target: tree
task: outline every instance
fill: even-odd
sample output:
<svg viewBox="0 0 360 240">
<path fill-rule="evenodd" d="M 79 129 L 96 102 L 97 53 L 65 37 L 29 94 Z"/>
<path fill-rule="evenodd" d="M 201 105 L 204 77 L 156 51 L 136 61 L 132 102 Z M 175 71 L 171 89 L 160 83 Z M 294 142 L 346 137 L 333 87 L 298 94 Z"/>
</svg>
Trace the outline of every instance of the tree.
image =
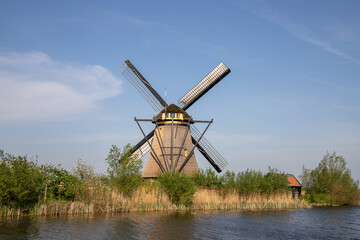
<svg viewBox="0 0 360 240">
<path fill-rule="evenodd" d="M 97 202 L 101 201 L 108 196 L 108 189 L 103 181 L 105 180 L 102 174 L 96 174 L 92 165 L 88 164 L 83 160 L 79 158 L 76 166 L 73 170 L 74 182 L 73 180 L 75 192 L 74 196 L 76 201 L 87 202 L 85 203 Z"/>
<path fill-rule="evenodd" d="M 109 175 L 110 183 L 117 188 L 127 196 L 131 196 L 134 190 L 136 190 L 138 186 L 142 180 L 141 175 L 142 161 L 136 156 L 131 156 L 131 151 L 132 147 L 128 144 L 124 146 L 122 151 L 116 145 L 112 145 L 110 151 L 106 160 L 109 166 L 107 170 Z"/>
<path fill-rule="evenodd" d="M 300 177 L 304 187 L 309 193 L 308 198 L 311 202 L 324 202 L 340 204 L 356 204 L 359 200 L 359 182 L 352 179 L 350 169 L 346 168 L 346 162 L 343 156 L 338 156 L 334 151 L 333 154 L 326 154 L 315 169 L 311 170 L 303 167 L 303 171 Z"/>
<path fill-rule="evenodd" d="M 90 180 L 95 177 L 95 172 L 93 166 L 91 165 L 86 164 L 86 162 L 80 158 L 78 158 L 76 166 L 72 171 L 74 176 L 80 180 L 81 181 L 85 181 Z"/>
</svg>

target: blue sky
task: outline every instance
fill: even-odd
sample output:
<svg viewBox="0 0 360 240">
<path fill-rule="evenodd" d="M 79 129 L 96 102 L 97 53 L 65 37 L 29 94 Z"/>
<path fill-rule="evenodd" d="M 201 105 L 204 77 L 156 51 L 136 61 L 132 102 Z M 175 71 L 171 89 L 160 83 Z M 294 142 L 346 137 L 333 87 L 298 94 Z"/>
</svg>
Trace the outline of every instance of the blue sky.
<svg viewBox="0 0 360 240">
<path fill-rule="evenodd" d="M 360 1 L 122 1 L 0 1 L 0 149 L 15 155 L 27 155 L 41 163 L 60 164 L 70 171 L 79 157 L 95 167 L 97 172 L 104 172 L 107 168 L 105 159 L 112 144 L 123 146 L 128 143 L 136 144 L 143 136 L 132 118 L 150 118 L 156 113 L 118 71 L 119 66 L 128 58 L 161 95 L 167 90 L 167 102 L 174 103 L 222 61 L 233 71 L 187 111 L 196 119 L 203 120 L 215 119 L 205 136 L 229 162 L 227 170 L 242 171 L 248 168 L 264 171 L 270 166 L 299 176 L 303 165 L 313 169 L 328 151 L 343 155 L 356 180 L 360 178 L 360 30 Z M 209 166 L 196 152 L 200 168 Z M 152 124 L 144 126 L 148 130 L 152 129 Z"/>
</svg>

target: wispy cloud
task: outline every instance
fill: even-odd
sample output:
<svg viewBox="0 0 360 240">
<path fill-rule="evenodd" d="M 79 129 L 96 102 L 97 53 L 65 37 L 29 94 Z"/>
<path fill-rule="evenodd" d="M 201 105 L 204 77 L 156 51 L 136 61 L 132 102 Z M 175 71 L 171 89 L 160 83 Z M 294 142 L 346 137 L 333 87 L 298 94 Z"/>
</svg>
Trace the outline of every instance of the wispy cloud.
<svg viewBox="0 0 360 240">
<path fill-rule="evenodd" d="M 332 38 L 338 41 L 340 41 L 348 43 L 356 43 L 360 41 L 359 36 L 360 31 L 357 26 L 352 26 L 351 22 L 345 22 L 347 23 L 342 23 L 330 24 L 332 25 L 326 27 L 327 32 L 329 33 Z"/>
<path fill-rule="evenodd" d="M 358 94 L 360 92 L 355 88 L 349 88 L 339 85 L 332 83 L 319 79 L 312 77 L 304 77 L 307 79 L 314 82 L 320 83 L 322 84 L 336 89 L 345 91 L 354 93 Z"/>
<path fill-rule="evenodd" d="M 299 35 L 293 34 L 293 35 L 297 37 L 299 39 L 309 43 L 313 45 L 317 46 L 330 53 L 338 56 L 356 63 L 360 64 L 360 60 L 350 56 L 346 54 L 340 50 L 333 47 L 328 43 L 324 41 L 318 40 L 312 37 L 308 36 L 304 34 L 296 33 Z"/>
<path fill-rule="evenodd" d="M 285 18 L 280 14 L 274 8 L 267 6 L 262 5 L 260 6 L 256 4 L 256 3 L 250 6 L 245 4 L 240 4 L 237 2 L 235 2 L 236 5 L 245 10 L 261 18 L 266 20 L 279 26 L 292 35 L 298 39 L 318 47 L 322 49 L 327 52 L 343 58 L 351 61 L 355 63 L 360 64 L 360 60 L 349 55 L 338 49 L 334 47 L 329 43 L 325 41 L 316 38 L 311 34 L 309 29 L 302 25 L 294 22 L 292 22 Z"/>
<path fill-rule="evenodd" d="M 96 106 L 96 101 L 118 95 L 121 91 L 121 81 L 105 68 L 98 65 L 78 65 L 56 61 L 52 59 L 44 52 L 35 52 L 17 53 L 12 53 L 0 55 L 0 120 L 4 121 L 19 120 L 52 119 L 67 116 L 86 111 Z"/>
<path fill-rule="evenodd" d="M 200 46 L 206 46 L 206 47 L 217 51 L 221 51 L 225 50 L 225 47 L 218 45 L 212 44 L 208 42 L 205 42 L 192 35 L 179 30 L 172 26 L 161 22 L 153 21 L 130 16 L 124 14 L 118 13 L 114 13 L 116 14 L 112 14 L 117 18 L 121 18 L 121 19 L 126 21 L 135 26 L 139 27 L 150 28 L 165 32 L 176 37 L 177 38 L 188 44 Z"/>
</svg>

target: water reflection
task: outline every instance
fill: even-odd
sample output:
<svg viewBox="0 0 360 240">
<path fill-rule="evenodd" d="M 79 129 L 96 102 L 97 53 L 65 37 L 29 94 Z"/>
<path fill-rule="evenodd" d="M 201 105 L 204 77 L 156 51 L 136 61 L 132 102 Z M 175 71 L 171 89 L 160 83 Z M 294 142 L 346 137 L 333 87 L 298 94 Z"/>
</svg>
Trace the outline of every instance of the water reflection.
<svg viewBox="0 0 360 240">
<path fill-rule="evenodd" d="M 358 239 L 360 235 L 360 207 L 345 207 L 343 208 L 318 208 L 283 211 L 268 211 L 248 212 L 244 211 L 182 212 L 127 213 L 103 215 L 56 217 L 39 217 L 7 219 L 0 220 L 0 239 L 150 239 L 252 239 Z"/>
<path fill-rule="evenodd" d="M 0 239 L 18 239 L 18 236 L 32 236 L 38 232 L 39 230 L 37 222 L 37 218 L 23 217 L 21 218 L 17 217 L 15 218 L 8 218 L 0 220 Z"/>
<path fill-rule="evenodd" d="M 107 217 L 106 220 L 109 232 L 109 237 L 113 239 L 119 238 L 130 239 L 170 239 L 176 236 L 177 239 L 194 239 L 193 221 L 194 217 L 190 212 L 182 212 L 164 213 L 157 212 L 155 213 L 130 213 Z"/>
</svg>

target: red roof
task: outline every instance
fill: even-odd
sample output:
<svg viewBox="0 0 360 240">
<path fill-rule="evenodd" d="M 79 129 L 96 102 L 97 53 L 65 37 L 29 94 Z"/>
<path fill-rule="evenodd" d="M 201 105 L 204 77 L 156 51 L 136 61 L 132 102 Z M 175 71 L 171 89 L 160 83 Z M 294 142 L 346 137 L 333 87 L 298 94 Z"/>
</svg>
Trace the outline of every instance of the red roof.
<svg viewBox="0 0 360 240">
<path fill-rule="evenodd" d="M 290 174 L 287 176 L 287 178 L 289 182 L 288 186 L 293 187 L 302 187 L 302 186 L 298 180 L 296 179 L 294 175 Z"/>
</svg>

